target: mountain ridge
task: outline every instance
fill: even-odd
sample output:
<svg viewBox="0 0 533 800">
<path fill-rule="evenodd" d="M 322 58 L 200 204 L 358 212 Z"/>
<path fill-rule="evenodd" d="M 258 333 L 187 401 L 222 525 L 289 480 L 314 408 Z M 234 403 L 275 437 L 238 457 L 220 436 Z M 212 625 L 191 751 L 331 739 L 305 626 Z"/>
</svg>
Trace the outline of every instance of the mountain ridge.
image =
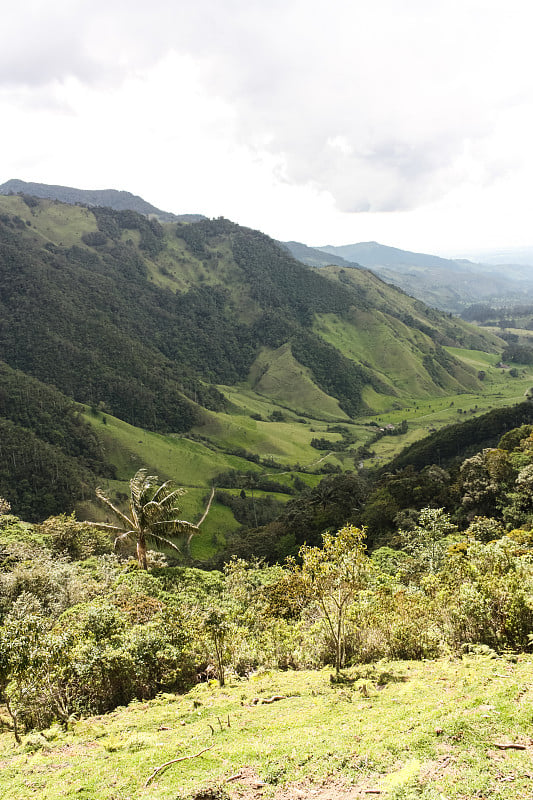
<svg viewBox="0 0 533 800">
<path fill-rule="evenodd" d="M 361 263 L 368 268 L 375 266 L 391 266 L 395 264 L 402 266 L 432 266 L 449 268 L 457 263 L 455 260 L 442 258 L 434 255 L 405 250 L 373 241 L 337 246 L 327 245 L 314 248 L 333 255 L 341 256 L 348 261 Z"/>
<path fill-rule="evenodd" d="M 427 362 L 440 346 L 488 341 L 475 329 L 400 298 L 365 271 L 356 269 L 333 275 L 308 269 L 283 251 L 271 238 L 223 219 L 194 223 L 171 223 L 167 228 L 134 212 L 63 207 L 63 217 L 57 220 L 57 207 L 44 199 L 28 205 L 23 198 L 6 197 L 0 207 L 12 209 L 1 222 L 4 253 L 4 289 L 0 294 L 5 320 L 12 319 L 13 324 L 4 328 L 3 346 L 10 358 L 3 357 L 15 368 L 32 367 L 39 379 L 47 378 L 43 370 L 46 357 L 35 357 L 58 324 L 55 308 L 65 306 L 60 324 L 69 332 L 63 348 L 75 359 L 70 366 L 56 367 L 56 386 L 81 402 L 106 401 L 121 417 L 131 395 L 124 370 L 127 358 L 111 363 L 107 352 L 99 354 L 100 369 L 112 369 L 97 398 L 80 394 L 91 381 L 75 381 L 76 365 L 87 361 L 77 342 L 87 342 L 86 349 L 100 347 L 96 329 L 104 339 L 112 335 L 115 348 L 121 353 L 135 327 L 143 334 L 134 353 L 144 353 L 156 374 L 159 362 L 172 375 L 172 362 L 181 364 L 197 398 L 201 393 L 197 379 L 230 384 L 245 378 L 260 346 L 276 348 L 290 340 L 294 356 L 312 371 L 321 388 L 341 400 L 350 415 L 365 406 L 361 393 L 364 384 L 384 392 L 383 383 L 361 357 L 342 357 L 331 336 L 328 344 L 317 330 L 321 315 L 349 315 L 351 307 L 366 315 L 379 307 L 382 320 L 398 332 L 396 320 L 415 330 L 425 380 L 433 381 Z M 43 302 L 39 317 L 30 319 L 24 336 L 16 336 L 22 310 L 32 304 L 22 289 L 28 281 L 37 281 Z M 154 350 L 147 330 L 152 329 L 158 338 L 159 357 L 147 355 Z M 87 307 L 103 316 L 99 326 L 87 314 Z M 152 375 L 143 377 L 144 391 L 155 383 Z M 76 229 L 69 247 L 65 247 L 66 231 Z M 173 315 L 190 323 L 172 328 Z M 138 354 L 127 369 L 142 369 Z M 126 417 L 127 421 L 150 427 L 149 421 Z M 207 402 L 214 403 L 216 394 L 203 391 Z M 7 249 L 16 247 L 17 255 L 7 258 Z M 165 415 L 157 411 L 158 426 L 164 423 Z M 29 336 L 34 343 L 29 348 L 22 343 Z M 162 385 L 157 382 L 160 407 Z M 123 384 L 122 401 L 116 391 Z M 15 258 L 16 272 L 9 269 Z M 123 377 L 118 380 L 118 363 Z M 103 295 L 99 284 L 107 286 Z"/>
<path fill-rule="evenodd" d="M 4 195 L 17 194 L 24 194 L 43 199 L 51 199 L 70 204 L 80 204 L 90 207 L 95 206 L 108 207 L 117 210 L 132 210 L 147 216 L 153 216 L 163 222 L 181 221 L 194 222 L 206 218 L 201 214 L 187 214 L 177 215 L 157 208 L 139 196 L 126 191 L 112 189 L 96 190 L 85 190 L 72 187 L 31 182 L 26 182 L 19 179 L 11 179 L 0 185 L 0 194 Z"/>
<path fill-rule="evenodd" d="M 447 259 L 432 255 L 403 250 L 374 242 L 367 242 L 338 246 L 325 246 L 310 248 L 297 242 L 288 242 L 284 244 L 294 257 L 313 267 L 324 267 L 329 259 L 331 263 L 339 264 L 338 258 L 342 259 L 346 268 L 357 265 L 370 270 L 387 282 L 399 287 L 412 296 L 436 308 L 454 313 L 461 313 L 467 306 L 483 302 L 500 305 L 510 302 L 533 301 L 533 279 L 525 268 L 516 269 L 509 266 L 481 264 L 464 259 Z"/>
</svg>

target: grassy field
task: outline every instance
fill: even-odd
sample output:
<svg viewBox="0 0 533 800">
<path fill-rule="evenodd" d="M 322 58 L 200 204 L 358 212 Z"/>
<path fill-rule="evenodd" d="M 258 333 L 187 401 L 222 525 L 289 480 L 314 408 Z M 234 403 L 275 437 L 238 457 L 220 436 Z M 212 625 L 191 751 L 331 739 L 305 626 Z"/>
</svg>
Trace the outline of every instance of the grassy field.
<svg viewBox="0 0 533 800">
<path fill-rule="evenodd" d="M 291 490 L 293 474 L 297 474 L 309 485 L 315 485 L 320 479 L 320 475 L 297 473 L 290 469 L 299 459 L 304 466 L 319 461 L 324 455 L 309 445 L 311 438 L 318 434 L 307 424 L 297 423 L 295 418 L 285 424 L 252 420 L 247 413 L 224 414 L 206 413 L 205 423 L 200 430 L 205 440 L 197 441 L 178 435 L 164 435 L 140 429 L 111 416 L 86 412 L 83 417 L 90 423 L 100 439 L 108 459 L 116 468 L 117 480 L 101 480 L 102 488 L 112 496 L 125 498 L 129 490 L 129 480 L 138 469 L 144 467 L 164 480 L 170 479 L 187 490 L 179 502 L 184 518 L 194 522 L 199 520 L 206 506 L 212 482 L 218 473 L 230 470 L 251 471 L 272 476 L 274 480 Z M 227 535 L 241 527 L 228 508 L 219 503 L 214 502 L 200 532 L 192 541 L 191 554 L 195 559 L 204 560 L 214 555 L 224 544 Z M 106 519 L 106 508 L 95 499 L 79 503 L 76 510 L 79 519 Z M 280 466 L 281 471 L 231 454 L 226 450 L 238 447 L 257 454 L 264 458 L 272 457 Z M 259 407 L 265 414 L 273 405 L 251 401 L 252 407 Z M 274 493 L 274 498 L 287 501 L 291 495 Z M 331 438 L 339 438 L 339 434 L 330 434 Z"/>
<path fill-rule="evenodd" d="M 29 733 L 19 747 L 8 730 L 0 734 L 1 800 L 80 798 L 95 800 L 202 800 L 232 798 L 317 798 L 327 800 L 381 796 L 398 800 L 452 800 L 494 797 L 511 800 L 524 800 L 532 796 L 533 775 L 531 726 L 533 694 L 532 657 L 492 658 L 488 656 L 469 656 L 459 659 L 419 662 L 380 663 L 351 669 L 344 684 L 331 684 L 329 671 L 259 673 L 247 679 L 230 678 L 227 687 L 220 688 L 217 681 L 201 684 L 183 696 L 163 695 L 150 702 L 137 702 L 106 715 L 78 721 L 68 733 L 56 726 L 42 733 Z"/>
<path fill-rule="evenodd" d="M 533 385 L 533 367 L 529 365 L 517 365 L 519 376 L 515 378 L 511 377 L 508 369 L 503 370 L 495 366 L 498 360 L 495 355 L 477 351 L 458 348 L 445 348 L 466 364 L 485 373 L 481 392 L 450 394 L 441 397 L 423 398 L 414 398 L 411 402 L 391 411 L 386 411 L 373 417 L 380 425 L 392 424 L 396 425 L 406 418 L 409 428 L 407 434 L 396 437 L 387 436 L 372 446 L 377 456 L 366 462 L 368 466 L 388 461 L 404 447 L 447 425 L 457 423 L 497 408 L 513 405 L 523 401 L 525 392 Z"/>
<path fill-rule="evenodd" d="M 0 196 L 0 211 L 11 214 L 15 213 L 27 223 L 28 227 L 32 230 L 44 241 L 51 240 L 66 246 L 79 245 L 81 234 L 96 230 L 96 224 L 93 214 L 86 208 L 55 203 L 51 200 L 41 200 L 38 207 L 31 208 L 19 197 Z"/>
<path fill-rule="evenodd" d="M 107 457 L 117 470 L 117 480 L 102 480 L 102 488 L 113 496 L 126 495 L 129 490 L 129 480 L 138 469 L 144 467 L 164 480 L 173 479 L 176 484 L 185 488 L 187 493 L 179 500 L 184 518 L 194 522 L 199 520 L 206 506 L 212 479 L 217 473 L 231 469 L 247 470 L 258 468 L 244 459 L 222 453 L 204 444 L 176 435 L 162 435 L 140 429 L 111 416 L 94 415 L 87 412 L 85 419 L 90 422 L 103 444 Z M 224 543 L 226 534 L 239 527 L 230 510 L 215 501 L 198 535 L 193 539 L 191 552 L 194 558 L 206 559 L 213 555 Z M 105 519 L 105 508 L 95 500 L 77 504 L 77 517 Z"/>
<path fill-rule="evenodd" d="M 116 468 L 117 480 L 104 483 L 104 488 L 116 493 L 127 493 L 129 479 L 141 466 L 188 489 L 181 503 L 185 518 L 194 521 L 200 519 L 212 482 L 218 473 L 230 470 L 251 471 L 268 475 L 290 488 L 296 474 L 309 485 L 315 485 L 322 477 L 318 470 L 325 463 L 347 470 L 358 469 L 360 461 L 354 449 L 368 443 L 374 455 L 362 461 L 365 467 L 373 467 L 387 462 L 405 447 L 445 425 L 460 422 L 495 408 L 519 403 L 533 383 L 533 367 L 518 364 L 518 377 L 510 377 L 509 370 L 496 367 L 498 355 L 458 348 L 448 348 L 455 357 L 474 370 L 486 374 L 478 392 L 466 393 L 445 392 L 438 397 L 421 394 L 392 401 L 386 396 L 381 413 L 348 420 L 332 397 L 329 405 L 316 395 L 321 392 L 295 362 L 291 392 L 294 407 L 280 388 L 280 376 L 292 359 L 289 348 L 285 346 L 278 351 L 262 353 L 247 384 L 233 387 L 218 386 L 229 402 L 231 411 L 224 413 L 202 411 L 203 421 L 189 435 L 162 435 L 137 428 L 108 415 L 85 413 L 85 419 L 90 422 L 101 441 L 107 457 Z M 193 541 L 193 556 L 207 559 L 218 550 L 228 534 L 240 527 L 227 508 L 215 502 L 198 538 Z M 339 424 L 346 428 L 354 440 L 346 452 L 319 451 L 310 445 L 313 437 L 337 442 L 342 436 L 330 428 Z M 377 429 L 368 423 L 399 426 L 403 419 L 408 423 L 408 431 L 401 435 L 385 435 L 375 443 L 371 441 Z M 98 507 L 92 502 L 79 505 L 78 518 L 98 515 Z M 254 454 L 263 461 L 259 464 L 242 457 L 244 453 Z M 379 395 L 373 393 L 372 403 L 375 407 Z M 283 418 L 272 421 L 271 416 L 275 412 Z M 295 470 L 297 464 L 307 472 Z"/>
</svg>

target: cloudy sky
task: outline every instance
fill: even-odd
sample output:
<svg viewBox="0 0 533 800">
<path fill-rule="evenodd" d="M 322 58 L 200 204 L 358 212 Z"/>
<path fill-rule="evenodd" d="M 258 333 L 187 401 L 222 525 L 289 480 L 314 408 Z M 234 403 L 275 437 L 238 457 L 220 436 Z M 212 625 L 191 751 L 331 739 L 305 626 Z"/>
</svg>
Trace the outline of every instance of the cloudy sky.
<svg viewBox="0 0 533 800">
<path fill-rule="evenodd" d="M 227 217 L 280 238 L 320 245 L 372 240 L 408 249 L 459 255 L 479 250 L 532 244 L 533 146 L 533 4 L 526 0 L 153 0 L 29 0 L 3 8 L 0 41 L 1 182 L 11 178 L 89 188 L 113 188 L 131 191 L 165 210 Z"/>
</svg>

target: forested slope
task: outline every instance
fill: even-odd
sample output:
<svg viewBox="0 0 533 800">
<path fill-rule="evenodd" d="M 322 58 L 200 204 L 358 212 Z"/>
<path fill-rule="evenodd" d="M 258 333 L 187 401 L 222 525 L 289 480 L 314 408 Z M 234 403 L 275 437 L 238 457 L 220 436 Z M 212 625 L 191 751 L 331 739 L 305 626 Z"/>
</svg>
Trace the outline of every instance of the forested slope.
<svg viewBox="0 0 533 800">
<path fill-rule="evenodd" d="M 72 509 L 75 502 L 93 494 L 97 477 L 111 477 L 114 469 L 107 463 L 100 443 L 89 424 L 85 422 L 74 402 L 52 387 L 11 368 L 0 361 L 0 491 L 25 518 L 32 521 L 47 515 Z"/>
<path fill-rule="evenodd" d="M 226 386 L 260 387 L 270 399 L 300 415 L 305 408 L 315 417 L 330 418 L 336 406 L 341 420 L 367 414 L 413 396 L 480 389 L 476 374 L 442 349 L 447 344 L 496 351 L 497 337 L 429 309 L 364 270 L 317 271 L 302 265 L 266 235 L 223 219 L 161 224 L 133 211 L 75 206 L 25 196 L 0 197 L 0 357 L 8 366 L 53 387 L 67 397 L 147 430 L 180 434 L 201 427 L 211 412 L 233 412 L 221 389 Z M 403 344 L 394 359 L 396 372 L 390 370 L 390 349 L 381 331 Z M 31 431 L 40 438 L 38 427 L 30 420 Z"/>
</svg>

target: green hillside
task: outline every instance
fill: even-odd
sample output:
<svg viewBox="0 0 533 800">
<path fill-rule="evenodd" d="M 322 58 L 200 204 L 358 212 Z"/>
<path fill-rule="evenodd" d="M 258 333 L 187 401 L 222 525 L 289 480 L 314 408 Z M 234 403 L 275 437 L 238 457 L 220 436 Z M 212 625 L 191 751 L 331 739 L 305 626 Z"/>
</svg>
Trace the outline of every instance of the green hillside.
<svg viewBox="0 0 533 800">
<path fill-rule="evenodd" d="M 267 236 L 222 219 L 162 224 L 132 211 L 66 205 L 53 200 L 0 195 L 0 356 L 8 367 L 51 388 L 67 403 L 74 401 L 92 411 L 83 418 L 97 434 L 101 455 L 99 465 L 78 460 L 79 468 L 88 470 L 66 509 L 90 494 L 106 475 L 124 486 L 135 468 L 143 464 L 189 488 L 190 516 L 201 509 L 203 496 L 216 474 L 230 470 L 289 473 L 309 484 L 325 469 L 352 469 L 360 457 L 355 453 L 373 437 L 365 422 L 374 414 L 398 414 L 435 397 L 484 394 L 477 367 L 461 355 L 473 348 L 495 359 L 505 345 L 497 336 L 424 306 L 365 270 L 336 267 L 316 270 L 303 266 Z M 51 505 L 35 499 L 45 491 L 13 489 L 14 480 L 5 473 L 0 488 L 29 519 L 47 514 Z M 341 451 L 334 445 L 341 435 L 327 430 L 331 424 L 348 424 L 349 440 Z M 73 458 L 63 440 L 47 442 L 61 458 Z M 34 468 L 28 456 L 18 477 L 19 488 Z M 39 437 L 33 414 L 28 415 L 24 428 Z M 223 530 L 238 525 L 221 509 Z M 68 474 L 76 470 L 64 462 L 56 471 Z M 4 410 L 0 418 L 21 425 Z M 317 449 L 313 440 L 332 444 Z"/>
<path fill-rule="evenodd" d="M 384 662 L 349 671 L 345 685 L 330 684 L 330 671 L 264 671 L 247 680 L 233 679 L 222 689 L 215 680 L 180 694 L 163 693 L 153 701 L 136 701 L 111 713 L 82 720 L 66 733 L 57 724 L 40 733 L 29 734 L 15 749 L 11 731 L 0 736 L 6 798 L 26 800 L 29 786 L 47 800 L 90 798 L 96 800 L 125 797 L 158 800 L 230 800 L 280 797 L 306 800 L 349 800 L 373 796 L 402 800 L 420 797 L 434 800 L 498 796 L 502 800 L 525 800 L 531 796 L 530 760 L 531 755 L 529 715 L 531 656 L 522 656 L 517 662 L 480 655 L 455 660 Z M 273 695 L 282 698 L 273 704 L 267 702 Z"/>
</svg>

